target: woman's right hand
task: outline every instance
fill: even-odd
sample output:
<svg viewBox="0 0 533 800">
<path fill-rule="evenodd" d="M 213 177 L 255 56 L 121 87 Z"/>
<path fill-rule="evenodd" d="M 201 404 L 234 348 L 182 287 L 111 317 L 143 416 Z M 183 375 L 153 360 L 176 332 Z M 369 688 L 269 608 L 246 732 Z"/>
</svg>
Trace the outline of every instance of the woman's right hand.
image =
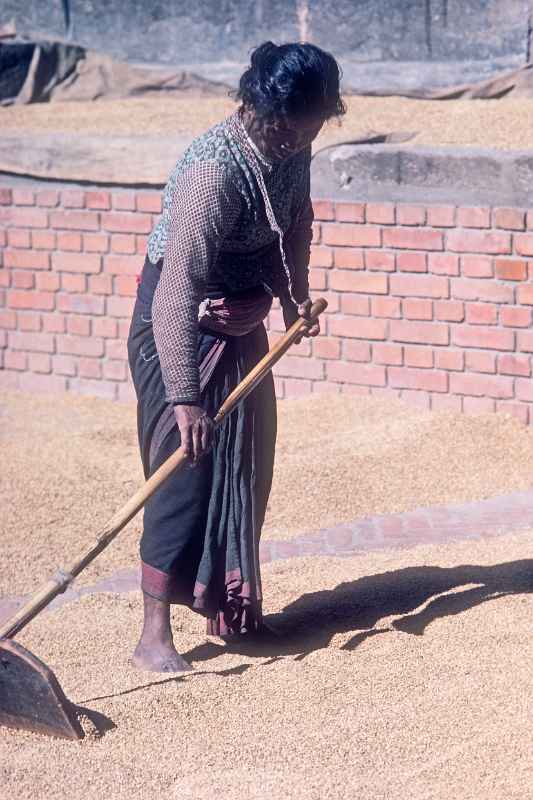
<svg viewBox="0 0 533 800">
<path fill-rule="evenodd" d="M 175 405 L 174 410 L 175 416 L 181 437 L 181 446 L 185 455 L 192 460 L 195 465 L 203 455 L 209 451 L 213 443 L 214 424 L 212 418 L 200 406 L 194 405 Z"/>
</svg>

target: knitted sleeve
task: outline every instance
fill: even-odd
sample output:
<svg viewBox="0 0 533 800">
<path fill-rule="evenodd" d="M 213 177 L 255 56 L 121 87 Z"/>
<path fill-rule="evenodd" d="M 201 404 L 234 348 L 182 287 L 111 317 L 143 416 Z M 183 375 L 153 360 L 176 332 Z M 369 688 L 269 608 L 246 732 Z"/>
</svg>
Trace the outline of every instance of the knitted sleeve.
<svg viewBox="0 0 533 800">
<path fill-rule="evenodd" d="M 242 197 L 224 167 L 214 161 L 195 162 L 179 177 L 172 203 L 169 230 L 161 276 L 154 295 L 152 310 L 153 331 L 160 362 L 167 401 L 174 403 L 197 403 L 199 399 L 199 370 L 197 361 L 198 317 L 199 306 L 204 297 L 205 284 L 210 270 L 215 261 L 222 243 L 234 226 L 241 209 Z"/>
</svg>

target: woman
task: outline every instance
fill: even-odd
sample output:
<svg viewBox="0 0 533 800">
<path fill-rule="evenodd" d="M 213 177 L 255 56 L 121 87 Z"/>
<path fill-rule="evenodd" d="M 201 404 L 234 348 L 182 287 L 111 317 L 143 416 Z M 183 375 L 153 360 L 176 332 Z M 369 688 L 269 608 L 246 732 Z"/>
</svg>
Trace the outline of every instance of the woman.
<svg viewBox="0 0 533 800">
<path fill-rule="evenodd" d="M 144 627 L 132 661 L 137 667 L 158 672 L 191 669 L 174 648 L 169 618 L 170 602 L 183 603 L 208 617 L 208 633 L 225 637 L 261 632 L 261 588 L 258 553 L 259 537 L 271 484 L 276 432 L 276 410 L 272 377 L 267 378 L 215 432 L 211 421 L 220 404 L 269 348 L 263 323 L 274 296 L 279 297 L 287 327 L 310 310 L 307 277 L 313 215 L 309 192 L 311 145 L 326 120 L 346 112 L 339 93 L 339 69 L 333 57 L 311 44 L 276 45 L 267 41 L 253 52 L 249 69 L 242 75 L 236 96 L 242 103 L 236 112 L 191 143 L 166 184 L 163 215 L 150 236 L 128 343 L 130 366 L 138 399 L 138 433 L 145 475 L 150 476 L 181 443 L 192 462 L 191 467 L 173 474 L 146 504 L 141 548 Z M 307 335 L 318 335 L 317 323 L 307 330 Z"/>
</svg>

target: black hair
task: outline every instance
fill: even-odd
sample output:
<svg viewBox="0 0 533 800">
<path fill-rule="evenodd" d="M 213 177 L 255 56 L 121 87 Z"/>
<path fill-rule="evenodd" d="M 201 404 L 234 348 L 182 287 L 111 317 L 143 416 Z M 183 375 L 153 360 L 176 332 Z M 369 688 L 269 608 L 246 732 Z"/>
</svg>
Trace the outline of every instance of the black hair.
<svg viewBox="0 0 533 800">
<path fill-rule="evenodd" d="M 295 117 L 307 115 L 321 115 L 326 119 L 343 115 L 346 111 L 346 107 L 340 95 L 340 83 L 341 71 L 334 57 L 329 53 L 310 43 L 289 43 L 278 46 L 268 40 L 252 51 L 250 67 L 243 73 L 235 96 L 246 107 L 252 107 L 259 118 L 268 119 L 279 117 Z"/>
</svg>

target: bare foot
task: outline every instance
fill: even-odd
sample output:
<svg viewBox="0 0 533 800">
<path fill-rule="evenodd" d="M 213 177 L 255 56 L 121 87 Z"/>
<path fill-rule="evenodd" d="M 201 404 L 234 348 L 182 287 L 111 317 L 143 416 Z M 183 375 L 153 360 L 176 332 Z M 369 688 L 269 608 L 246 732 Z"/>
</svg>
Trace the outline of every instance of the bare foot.
<svg viewBox="0 0 533 800">
<path fill-rule="evenodd" d="M 192 671 L 193 667 L 184 660 L 177 652 L 172 643 L 155 642 L 149 645 L 140 640 L 135 650 L 131 660 L 132 665 L 143 671 L 162 672 L 162 673 Z"/>
</svg>

